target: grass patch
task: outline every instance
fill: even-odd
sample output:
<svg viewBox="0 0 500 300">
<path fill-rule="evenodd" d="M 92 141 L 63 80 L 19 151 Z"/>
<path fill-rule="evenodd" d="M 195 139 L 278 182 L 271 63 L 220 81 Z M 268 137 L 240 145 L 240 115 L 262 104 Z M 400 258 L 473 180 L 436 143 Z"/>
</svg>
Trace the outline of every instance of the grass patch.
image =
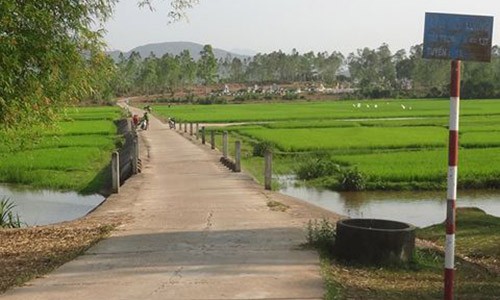
<svg viewBox="0 0 500 300">
<path fill-rule="evenodd" d="M 35 144 L 31 146 L 31 149 L 39 149 L 50 148 L 54 149 L 58 148 L 77 147 L 97 147 L 102 150 L 106 150 L 107 151 L 115 149 L 115 145 L 121 143 L 121 138 L 114 134 L 102 135 L 99 134 L 97 135 L 90 133 L 91 134 L 70 135 L 66 135 L 58 136 L 60 135 L 47 136 L 42 139 L 38 140 Z"/>
<path fill-rule="evenodd" d="M 77 135 L 86 135 L 90 134 L 95 135 L 111 135 L 116 134 L 116 127 L 112 121 L 113 120 L 93 119 L 88 120 L 70 121 L 64 121 L 58 123 L 55 130 L 51 132 L 47 132 L 47 135 L 51 136 L 58 135 L 62 136 Z"/>
<path fill-rule="evenodd" d="M 109 106 L 105 107 L 101 106 L 96 106 L 94 107 L 72 107 L 66 109 L 63 115 L 63 119 L 67 121 L 71 121 L 82 120 L 86 121 L 99 120 L 106 120 L 111 121 L 115 120 L 121 116 L 122 112 L 114 106 Z"/>
<path fill-rule="evenodd" d="M 66 116 L 66 120 L 59 122 L 55 128 L 46 129 L 39 138 L 18 151 L 8 151 L 9 147 L 4 147 L 0 154 L 0 182 L 30 185 L 39 188 L 48 188 L 66 190 L 73 190 L 88 193 L 94 193 L 101 190 L 106 179 L 102 171 L 109 164 L 112 151 L 121 145 L 122 140 L 117 134 L 117 129 L 113 121 L 121 117 L 121 111 L 115 107 L 91 107 L 87 108 L 71 108 Z"/>
<path fill-rule="evenodd" d="M 456 251 L 461 255 L 494 267 L 500 272 L 500 218 L 486 214 L 485 212 L 478 208 L 457 208 Z M 444 247 L 444 224 L 439 224 L 419 230 L 418 235 L 420 238 L 432 241 Z"/>
<path fill-rule="evenodd" d="M 332 230 L 326 221 L 311 221 L 308 226 L 306 236 L 309 245 L 315 245 L 320 253 L 322 272 L 325 282 L 326 290 L 325 299 L 442 299 L 443 293 L 444 254 L 442 249 L 445 233 L 444 224 L 436 225 L 417 230 L 417 237 L 438 243 L 438 247 L 417 247 L 413 260 L 410 264 L 385 266 L 365 266 L 353 263 L 348 263 L 335 259 L 329 251 L 324 251 L 332 248 L 328 244 L 332 239 Z M 457 225 L 455 298 L 460 299 L 498 299 L 498 292 L 500 288 L 500 254 L 498 248 L 499 242 L 500 218 L 491 216 L 476 208 L 458 208 L 457 213 Z"/>
<path fill-rule="evenodd" d="M 304 128 L 302 129 L 254 129 L 240 130 L 240 133 L 247 135 L 255 139 L 269 141 L 275 143 L 280 150 L 292 152 L 297 151 L 320 150 L 357 149 L 387 149 L 446 147 L 447 130 L 443 128 L 429 127 L 408 127 L 403 130 L 395 130 L 394 128 L 376 127 L 363 127 L 362 130 L 358 127 L 346 127 L 336 128 L 319 128 L 312 130 Z"/>
<path fill-rule="evenodd" d="M 0 200 L 0 230 L 3 228 L 20 228 L 22 224 L 19 218 L 18 214 L 14 214 L 13 208 L 14 209 L 16 205 L 8 198 L 4 197 L 3 196 Z"/>
</svg>

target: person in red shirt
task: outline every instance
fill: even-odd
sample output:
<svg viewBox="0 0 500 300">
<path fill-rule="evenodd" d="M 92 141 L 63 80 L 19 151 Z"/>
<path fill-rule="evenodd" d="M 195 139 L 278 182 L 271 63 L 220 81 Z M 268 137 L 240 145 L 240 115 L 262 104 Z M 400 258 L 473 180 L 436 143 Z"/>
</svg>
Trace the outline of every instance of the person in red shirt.
<svg viewBox="0 0 500 300">
<path fill-rule="evenodd" d="M 132 118 L 133 124 L 135 129 L 136 127 L 137 129 L 137 127 L 139 123 L 139 119 L 137 114 L 134 114 Z"/>
</svg>

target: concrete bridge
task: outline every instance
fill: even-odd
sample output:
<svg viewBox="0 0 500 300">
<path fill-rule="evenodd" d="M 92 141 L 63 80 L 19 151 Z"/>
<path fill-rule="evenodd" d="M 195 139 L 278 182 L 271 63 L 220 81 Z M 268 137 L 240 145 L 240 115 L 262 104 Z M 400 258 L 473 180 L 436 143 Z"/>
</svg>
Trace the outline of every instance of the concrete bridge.
<svg viewBox="0 0 500 300">
<path fill-rule="evenodd" d="M 121 188 L 119 194 L 112 195 L 94 214 L 105 216 L 119 213 L 129 217 L 107 238 L 88 250 L 85 254 L 59 268 L 47 276 L 30 281 L 22 287 L 12 289 L 1 296 L 4 300 L 23 299 L 56 300 L 137 299 L 322 299 L 324 291 L 317 252 L 299 247 L 305 240 L 304 224 L 310 219 L 326 217 L 337 218 L 334 214 L 275 192 L 266 191 L 244 173 L 233 173 L 219 163 L 220 153 L 186 137 L 152 117 L 149 130 L 139 132 L 144 165 L 142 172 L 127 181 Z M 270 201 L 278 201 L 290 207 L 285 211 L 274 211 L 266 204 Z"/>
</svg>

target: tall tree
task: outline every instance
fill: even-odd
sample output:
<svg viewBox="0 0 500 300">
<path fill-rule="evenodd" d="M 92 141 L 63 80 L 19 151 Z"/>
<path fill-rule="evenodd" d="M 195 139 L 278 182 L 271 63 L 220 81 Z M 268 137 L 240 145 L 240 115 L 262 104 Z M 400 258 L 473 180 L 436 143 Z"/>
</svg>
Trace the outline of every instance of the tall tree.
<svg viewBox="0 0 500 300">
<path fill-rule="evenodd" d="M 91 30 L 92 20 L 103 22 L 111 15 L 114 1 L 89 0 L 85 1 L 62 0 L 58 1 L 14 0 L 1 0 L 0 5 L 0 52 L 2 56 L 0 63 L 0 119 L 0 126 L 4 129 L 33 124 L 51 119 L 55 109 L 86 95 L 91 91 L 91 79 L 86 71 L 88 57 L 102 51 L 100 32 Z"/>
<path fill-rule="evenodd" d="M 362 49 L 358 49 L 357 54 L 351 53 L 348 59 L 349 68 L 351 75 L 363 94 L 366 96 L 375 97 L 389 97 L 396 84 L 396 70 L 392 60 L 391 52 L 387 44 L 383 44 L 377 49 L 372 49 L 366 48 Z"/>
<path fill-rule="evenodd" d="M 474 62 L 468 62 L 464 63 L 463 69 L 462 82 L 461 97 L 466 98 L 496 98 L 500 97 L 500 55 L 498 46 L 494 46 L 492 49 L 492 58 L 490 63 Z"/>
<path fill-rule="evenodd" d="M 158 74 L 159 78 L 158 86 L 159 88 L 158 92 L 162 92 L 167 91 L 173 96 L 176 90 L 181 84 L 182 72 L 180 62 L 178 57 L 172 57 L 171 55 L 165 54 L 161 59 L 159 63 L 159 70 Z"/>
<path fill-rule="evenodd" d="M 33 0 L 1 0 L 0 5 L 0 52 L 2 56 L 0 60 L 0 130 L 12 129 L 51 121 L 58 109 L 83 98 L 96 96 L 95 76 L 91 70 L 100 67 L 109 68 L 101 58 L 105 47 L 102 38 L 103 23 L 112 15 L 114 6 L 118 0 L 84 0 L 80 1 L 70 0 L 47 1 Z M 176 20 L 182 17 L 185 10 L 198 2 L 197 0 L 170 0 L 171 8 L 170 19 Z M 139 1 L 143 5 L 151 5 L 151 0 Z"/>
<path fill-rule="evenodd" d="M 99 51 L 89 57 L 87 69 L 91 87 L 88 99 L 89 98 L 94 104 L 104 104 L 109 102 L 114 95 L 114 87 L 117 70 L 117 68 L 113 60 L 104 53 Z"/>
<path fill-rule="evenodd" d="M 333 84 L 337 79 L 337 73 L 340 67 L 344 61 L 344 56 L 339 52 L 332 52 L 329 56 L 327 52 L 317 53 L 317 63 L 316 63 L 319 75 L 319 78 L 323 81 L 328 84 Z"/>
<path fill-rule="evenodd" d="M 205 45 L 200 53 L 200 58 L 198 62 L 198 75 L 203 82 L 204 85 L 209 85 L 215 83 L 217 74 L 217 59 L 216 59 L 211 45 Z"/>
<path fill-rule="evenodd" d="M 445 60 L 441 60 L 423 59 L 423 44 L 412 46 L 410 52 L 410 60 L 412 60 L 414 65 L 413 69 L 412 80 L 413 89 L 417 96 L 432 97 L 441 97 L 448 94 L 449 78 L 449 62 Z"/>
<path fill-rule="evenodd" d="M 232 81 L 237 82 L 241 82 L 243 81 L 244 73 L 244 67 L 243 63 L 240 58 L 235 57 L 232 61 L 230 67 L 230 77 Z"/>
<path fill-rule="evenodd" d="M 181 76 L 181 86 L 186 86 L 184 85 L 192 84 L 196 78 L 197 69 L 197 65 L 196 63 L 191 56 L 190 52 L 188 50 L 184 50 L 179 54 L 178 58 L 180 66 L 181 71 L 182 69 Z"/>
<path fill-rule="evenodd" d="M 144 63 L 138 78 L 138 83 L 141 88 L 141 93 L 148 95 L 153 94 L 156 90 L 158 79 L 158 59 L 153 55 L 151 55 L 145 59 Z"/>
</svg>

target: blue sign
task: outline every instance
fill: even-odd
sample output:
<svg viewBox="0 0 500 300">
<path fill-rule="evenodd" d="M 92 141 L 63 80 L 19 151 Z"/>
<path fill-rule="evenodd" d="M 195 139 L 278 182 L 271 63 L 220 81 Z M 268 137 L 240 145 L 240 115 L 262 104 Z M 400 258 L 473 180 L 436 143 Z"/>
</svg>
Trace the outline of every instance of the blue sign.
<svg viewBox="0 0 500 300">
<path fill-rule="evenodd" d="M 493 17 L 449 14 L 437 13 L 426 13 L 425 20 L 423 58 L 480 61 L 489 62 L 491 59 L 491 54 L 493 23 Z"/>
</svg>

